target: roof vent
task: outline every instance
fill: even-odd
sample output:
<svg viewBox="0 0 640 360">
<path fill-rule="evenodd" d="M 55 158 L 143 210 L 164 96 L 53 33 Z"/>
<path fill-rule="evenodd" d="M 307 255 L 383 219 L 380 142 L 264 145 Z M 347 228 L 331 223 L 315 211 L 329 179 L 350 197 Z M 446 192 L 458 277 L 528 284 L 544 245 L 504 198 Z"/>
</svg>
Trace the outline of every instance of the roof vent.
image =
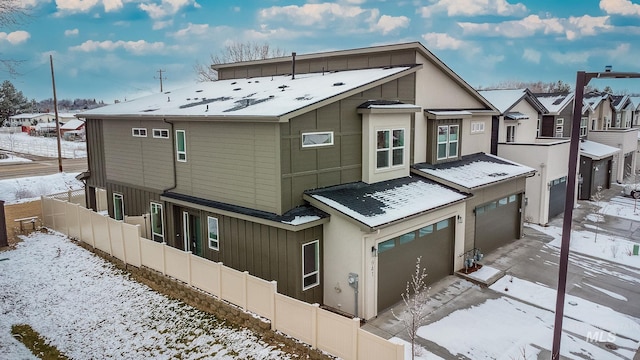
<svg viewBox="0 0 640 360">
<path fill-rule="evenodd" d="M 337 82 L 332 85 L 334 86 L 342 86 L 346 84 L 343 82 Z"/>
<path fill-rule="evenodd" d="M 500 177 L 507 176 L 508 174 L 504 172 L 498 172 L 494 173 L 488 174 L 488 176 L 493 177 Z"/>
<path fill-rule="evenodd" d="M 277 87 L 280 89 L 282 90 L 280 91 L 284 91 L 286 89 L 284 88 L 290 87 L 286 85 L 282 85 Z"/>
<path fill-rule="evenodd" d="M 235 82 L 231 82 L 231 85 L 234 85 L 238 83 L 234 81 Z"/>
<path fill-rule="evenodd" d="M 201 89 L 200 90 L 196 90 L 197 93 L 202 92 L 204 91 Z"/>
<path fill-rule="evenodd" d="M 233 91 L 237 91 L 241 90 L 241 88 L 234 88 Z"/>
</svg>

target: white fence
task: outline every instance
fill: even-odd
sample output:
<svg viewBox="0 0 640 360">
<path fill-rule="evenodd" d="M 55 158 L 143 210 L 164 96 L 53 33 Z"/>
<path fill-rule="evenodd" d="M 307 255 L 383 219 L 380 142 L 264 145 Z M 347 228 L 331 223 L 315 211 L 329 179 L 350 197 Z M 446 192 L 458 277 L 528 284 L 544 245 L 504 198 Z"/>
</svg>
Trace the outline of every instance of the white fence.
<svg viewBox="0 0 640 360">
<path fill-rule="evenodd" d="M 144 266 L 181 281 L 269 320 L 272 328 L 330 354 L 346 360 L 356 359 L 379 360 L 404 360 L 404 345 L 396 344 L 361 329 L 359 319 L 350 319 L 319 308 L 318 304 L 309 304 L 278 293 L 276 281 L 267 281 L 225 266 L 219 262 L 214 262 L 151 240 L 141 237 L 140 227 L 118 221 L 94 212 L 76 204 L 54 199 L 42 197 L 43 224 L 48 227 L 84 242 L 136 267 Z"/>
</svg>

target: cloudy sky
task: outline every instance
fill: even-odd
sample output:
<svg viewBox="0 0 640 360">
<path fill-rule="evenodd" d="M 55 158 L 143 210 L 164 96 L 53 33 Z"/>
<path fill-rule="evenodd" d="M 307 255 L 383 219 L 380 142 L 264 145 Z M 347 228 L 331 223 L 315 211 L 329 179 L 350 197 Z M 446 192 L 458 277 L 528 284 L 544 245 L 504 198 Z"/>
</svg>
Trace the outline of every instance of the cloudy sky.
<svg viewBox="0 0 640 360">
<path fill-rule="evenodd" d="M 0 27 L 0 59 L 22 60 L 17 77 L 0 70 L 0 81 L 9 80 L 30 99 L 39 100 L 52 97 L 49 55 L 53 55 L 58 99 L 93 98 L 107 102 L 133 98 L 160 91 L 159 70 L 163 70 L 164 91 L 182 87 L 196 80 L 194 64 L 207 62 L 211 54 L 218 54 L 230 43 L 265 42 L 288 53 L 295 51 L 299 54 L 402 42 L 419 41 L 474 87 L 494 85 L 504 81 L 564 81 L 574 85 L 576 70 L 601 71 L 608 64 L 618 71 L 640 71 L 640 2 L 635 0 L 338 0 L 333 2 L 278 0 L 225 1 L 221 0 L 14 0 L 23 4 L 31 15 L 16 25 Z M 592 83 L 601 88 L 608 84 L 616 91 L 640 92 L 640 79 Z"/>
</svg>

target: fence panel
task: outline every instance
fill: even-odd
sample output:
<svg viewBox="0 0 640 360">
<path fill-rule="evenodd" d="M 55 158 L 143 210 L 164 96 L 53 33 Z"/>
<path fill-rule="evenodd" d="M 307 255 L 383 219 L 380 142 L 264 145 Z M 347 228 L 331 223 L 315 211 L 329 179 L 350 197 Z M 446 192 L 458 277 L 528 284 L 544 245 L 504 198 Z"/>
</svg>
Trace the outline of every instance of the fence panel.
<svg viewBox="0 0 640 360">
<path fill-rule="evenodd" d="M 275 325 L 276 329 L 286 334 L 313 346 L 314 340 L 314 316 L 315 310 L 313 305 L 297 300 L 278 293 L 275 296 L 276 318 Z"/>
<path fill-rule="evenodd" d="M 111 218 L 108 218 L 109 231 L 111 242 L 111 255 L 121 260 L 126 262 L 126 259 L 124 249 L 124 245 L 122 233 L 122 222 L 115 220 Z"/>
<path fill-rule="evenodd" d="M 66 206 L 66 215 L 68 227 L 69 236 L 76 239 L 79 239 L 81 235 L 80 232 L 80 226 L 78 214 L 78 210 L 79 206 L 75 204 L 67 203 Z"/>
<path fill-rule="evenodd" d="M 55 230 L 68 235 L 67 232 L 66 205 L 66 203 L 62 201 L 53 201 L 53 222 Z"/>
<path fill-rule="evenodd" d="M 43 196 L 41 198 L 43 217 L 42 221 L 44 226 L 54 229 L 53 224 L 54 214 L 54 210 L 53 208 L 54 204 L 54 200 Z"/>
<path fill-rule="evenodd" d="M 142 265 L 162 273 L 165 274 L 164 263 L 164 248 L 166 245 L 146 239 L 140 237 L 140 243 L 141 261 Z"/>
<path fill-rule="evenodd" d="M 137 267 L 141 267 L 140 240 L 139 231 L 139 227 L 134 225 L 126 224 L 122 224 L 122 231 L 123 235 L 124 249 L 126 256 L 127 263 L 133 265 Z"/>
<path fill-rule="evenodd" d="M 219 277 L 221 265 L 212 261 L 197 256 L 192 254 L 190 257 L 191 265 L 191 280 L 192 286 L 196 287 L 204 291 L 219 297 L 220 295 L 220 288 Z"/>
<path fill-rule="evenodd" d="M 357 352 L 357 332 L 360 326 L 359 319 L 353 319 L 338 315 L 322 309 L 318 309 L 317 314 L 317 347 L 322 350 L 338 356 L 343 359 L 348 360 L 356 360 Z"/>
<path fill-rule="evenodd" d="M 108 224 L 108 217 L 103 216 L 92 211 L 92 215 L 91 222 L 94 227 L 94 247 L 111 255 L 112 255 L 111 251 L 109 235 Z"/>
<path fill-rule="evenodd" d="M 80 238 L 82 241 L 95 247 L 92 222 L 92 216 L 93 212 L 91 210 L 81 207 L 77 210 L 79 211 L 80 231 Z"/>
<path fill-rule="evenodd" d="M 274 320 L 275 304 L 275 300 L 274 296 L 277 291 L 277 283 L 274 281 L 270 282 L 253 276 L 248 276 L 247 279 L 246 293 L 247 310 L 262 316 L 270 320 Z"/>
<path fill-rule="evenodd" d="M 163 248 L 164 252 L 165 260 L 165 271 L 166 275 L 173 277 L 186 283 L 190 283 L 189 272 L 189 253 L 181 250 L 170 247 L 165 245 Z"/>
<path fill-rule="evenodd" d="M 378 336 L 361 329 L 358 329 L 358 359 L 365 360 L 404 360 L 404 345 L 393 343 Z"/>
<path fill-rule="evenodd" d="M 225 300 L 229 301 L 245 309 L 246 309 L 246 273 L 223 266 L 221 268 L 221 278 L 220 297 Z"/>
</svg>

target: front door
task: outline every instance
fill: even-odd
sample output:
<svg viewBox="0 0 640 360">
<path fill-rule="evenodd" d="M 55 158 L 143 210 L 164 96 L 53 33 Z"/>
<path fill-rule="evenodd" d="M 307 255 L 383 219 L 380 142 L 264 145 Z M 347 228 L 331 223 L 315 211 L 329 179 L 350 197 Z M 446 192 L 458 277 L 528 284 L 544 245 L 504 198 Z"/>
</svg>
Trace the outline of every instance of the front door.
<svg viewBox="0 0 640 360">
<path fill-rule="evenodd" d="M 188 211 L 182 211 L 182 227 L 183 247 L 185 251 L 191 251 L 194 255 L 202 256 L 202 247 L 201 243 L 202 233 L 201 229 L 200 216 L 197 214 L 192 213 Z"/>
</svg>

